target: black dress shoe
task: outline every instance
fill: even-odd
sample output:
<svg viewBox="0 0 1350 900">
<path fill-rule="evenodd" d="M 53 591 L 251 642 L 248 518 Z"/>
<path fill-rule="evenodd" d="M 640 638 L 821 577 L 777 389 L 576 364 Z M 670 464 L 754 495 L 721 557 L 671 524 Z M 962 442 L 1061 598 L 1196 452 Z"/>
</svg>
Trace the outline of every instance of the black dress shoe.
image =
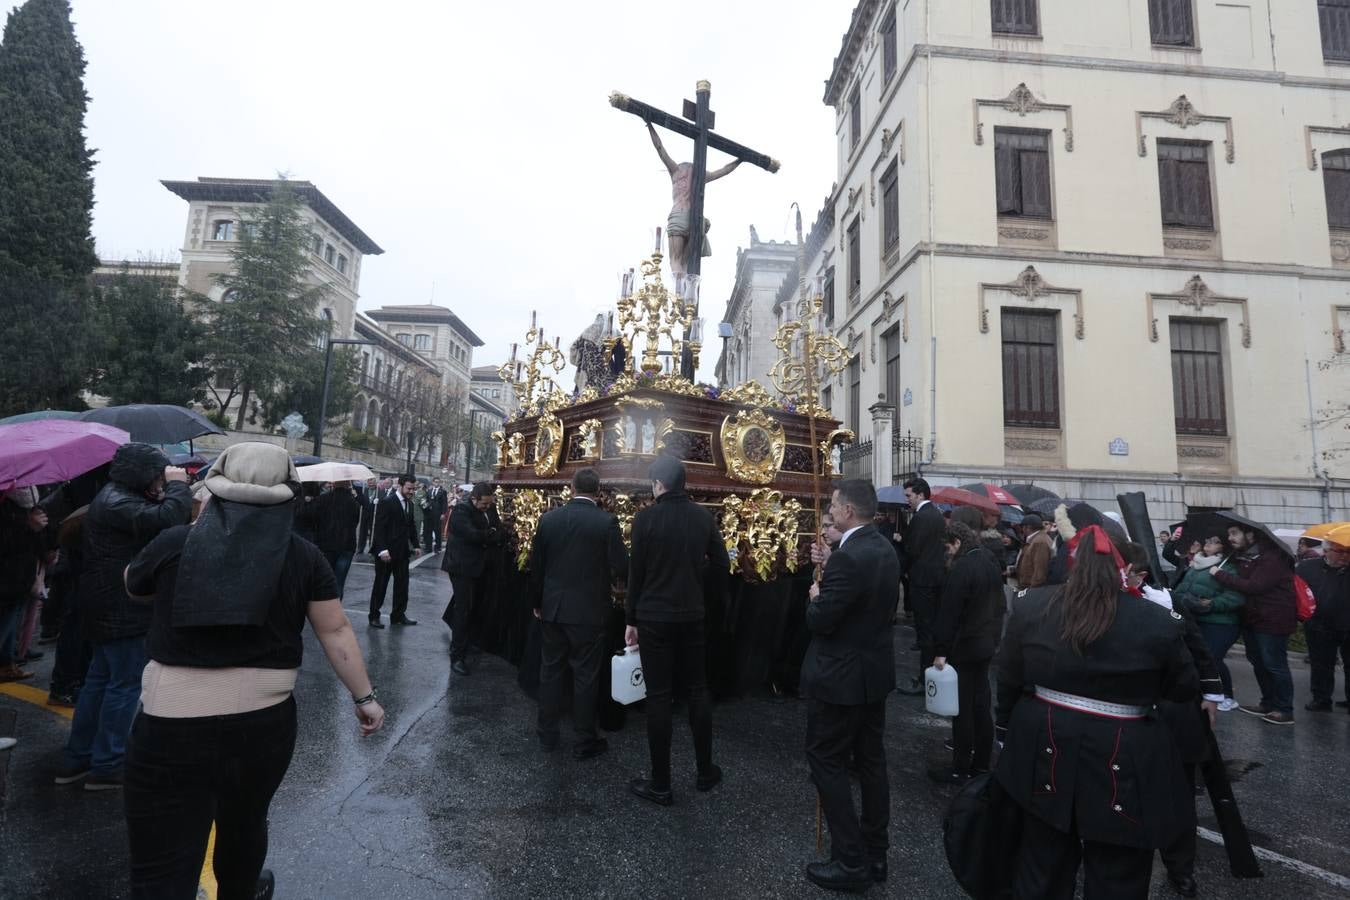
<svg viewBox="0 0 1350 900">
<path fill-rule="evenodd" d="M 379 629 L 383 629 L 386 627 L 380 620 L 376 619 L 370 619 L 369 622 L 371 628 Z"/>
<path fill-rule="evenodd" d="M 600 738 L 592 741 L 587 741 L 577 744 L 573 750 L 573 758 L 578 761 L 585 761 L 600 756 L 610 749 L 606 738 Z"/>
<path fill-rule="evenodd" d="M 1342 701 L 1336 701 L 1334 705 L 1337 707 L 1346 708 L 1350 708 L 1350 701 L 1340 700 Z"/>
<path fill-rule="evenodd" d="M 888 876 L 888 863 L 885 859 L 877 861 L 873 861 L 869 863 L 869 873 L 873 882 L 880 883 L 886 883 Z"/>
<path fill-rule="evenodd" d="M 937 784 L 955 786 L 964 786 L 972 778 L 971 774 L 964 772 L 960 772 L 950 769 L 933 769 L 928 772 L 929 778 Z"/>
<path fill-rule="evenodd" d="M 45 656 L 45 652 L 30 650 L 20 662 L 32 662 L 40 660 Z"/>
<path fill-rule="evenodd" d="M 1329 701 L 1318 701 L 1314 700 L 1305 705 L 1305 710 L 1317 712 L 1332 711 L 1334 705 Z"/>
<path fill-rule="evenodd" d="M 273 872 L 269 869 L 263 869 L 260 874 L 256 885 L 253 900 L 272 900 L 275 888 L 275 878 Z"/>
<path fill-rule="evenodd" d="M 673 802 L 673 793 L 669 788 L 661 789 L 654 786 L 650 780 L 638 778 L 630 781 L 630 791 L 637 796 L 663 806 L 671 806 Z"/>
<path fill-rule="evenodd" d="M 713 765 L 707 773 L 702 773 L 697 776 L 696 783 L 696 789 L 701 792 L 706 792 L 711 790 L 721 782 L 723 778 L 723 772 L 719 766 Z"/>
<path fill-rule="evenodd" d="M 414 626 L 418 624 L 417 621 L 405 617 L 398 619 L 391 619 L 391 623 L 395 625 L 408 626 Z"/>
<path fill-rule="evenodd" d="M 1182 876 L 1174 876 L 1169 873 L 1168 880 L 1173 889 L 1182 897 L 1193 898 L 1197 896 L 1198 890 L 1198 886 L 1196 881 L 1193 876 L 1186 875 Z"/>
<path fill-rule="evenodd" d="M 849 866 L 837 860 L 827 862 L 819 862 L 807 864 L 806 873 L 809 880 L 819 886 L 830 890 L 850 892 L 864 892 L 874 883 L 869 866 Z"/>
<path fill-rule="evenodd" d="M 911 678 L 909 686 L 897 686 L 896 691 L 902 695 L 911 696 L 921 696 L 924 692 L 924 686 L 917 678 Z"/>
<path fill-rule="evenodd" d="M 541 750 L 546 753 L 551 753 L 557 750 L 559 743 L 559 737 L 556 733 L 552 735 L 540 735 L 539 740 Z"/>
<path fill-rule="evenodd" d="M 460 660 L 452 661 L 451 667 L 451 671 L 456 674 L 462 676 L 466 676 L 470 675 L 470 671 L 464 661 Z"/>
</svg>

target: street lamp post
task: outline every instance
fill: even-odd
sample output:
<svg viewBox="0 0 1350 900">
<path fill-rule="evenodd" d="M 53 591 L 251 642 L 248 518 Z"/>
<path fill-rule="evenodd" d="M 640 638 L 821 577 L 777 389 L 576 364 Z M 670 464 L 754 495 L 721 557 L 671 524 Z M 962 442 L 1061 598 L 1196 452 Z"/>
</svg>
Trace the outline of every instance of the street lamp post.
<svg viewBox="0 0 1350 900">
<path fill-rule="evenodd" d="M 466 483 L 473 483 L 472 475 L 474 430 L 476 419 L 477 410 L 470 409 L 469 414 L 469 421 L 468 440 L 466 444 Z"/>
<path fill-rule="evenodd" d="M 328 402 L 331 371 L 332 352 L 334 344 L 370 344 L 374 342 L 360 339 L 347 339 L 339 338 L 335 339 L 330 337 L 327 342 L 321 395 L 320 414 L 314 430 L 314 441 L 313 456 L 322 457 L 322 447 L 326 417 L 326 407 Z"/>
</svg>

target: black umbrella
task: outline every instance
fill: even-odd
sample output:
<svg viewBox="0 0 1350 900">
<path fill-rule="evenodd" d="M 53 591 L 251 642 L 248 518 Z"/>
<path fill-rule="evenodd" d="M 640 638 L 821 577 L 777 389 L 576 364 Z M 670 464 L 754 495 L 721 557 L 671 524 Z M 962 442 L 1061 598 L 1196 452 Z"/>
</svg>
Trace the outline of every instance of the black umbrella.
<svg viewBox="0 0 1350 900">
<path fill-rule="evenodd" d="M 1288 557 L 1292 561 L 1297 559 L 1294 550 L 1277 537 L 1266 525 L 1229 511 L 1217 511 L 1216 515 L 1227 522 L 1238 526 L 1263 536 L 1268 543 Z"/>
<path fill-rule="evenodd" d="M 297 468 L 303 466 L 316 465 L 327 461 L 320 457 L 306 454 L 296 454 L 291 457 L 292 461 Z"/>
<path fill-rule="evenodd" d="M 1048 499 L 1054 500 L 1056 504 L 1061 501 L 1059 496 L 1050 490 L 1028 483 L 1003 485 L 1004 490 L 1011 494 L 1025 507 L 1030 507 L 1038 501 Z"/>
<path fill-rule="evenodd" d="M 1036 513 L 1046 520 L 1053 519 L 1057 507 L 1061 505 L 1073 506 L 1080 502 L 1075 500 L 1065 500 L 1053 495 L 1046 497 L 1040 498 L 1028 503 L 1024 501 L 1024 506 L 1031 511 Z"/>
<path fill-rule="evenodd" d="M 1226 542 L 1227 529 L 1231 523 L 1224 519 L 1221 514 L 1214 512 L 1196 512 L 1188 513 L 1184 522 L 1180 526 L 1182 530 L 1180 549 L 1182 553 L 1186 552 L 1192 543 L 1197 541 L 1202 543 L 1211 536 L 1218 536 Z M 1175 525 L 1172 532 L 1175 533 Z"/>
<path fill-rule="evenodd" d="M 186 407 L 163 404 L 134 404 L 91 410 L 81 414 L 80 419 L 109 425 L 129 432 L 132 441 L 156 444 L 170 444 L 190 441 L 204 434 L 223 434 L 220 429 L 199 413 Z"/>
</svg>

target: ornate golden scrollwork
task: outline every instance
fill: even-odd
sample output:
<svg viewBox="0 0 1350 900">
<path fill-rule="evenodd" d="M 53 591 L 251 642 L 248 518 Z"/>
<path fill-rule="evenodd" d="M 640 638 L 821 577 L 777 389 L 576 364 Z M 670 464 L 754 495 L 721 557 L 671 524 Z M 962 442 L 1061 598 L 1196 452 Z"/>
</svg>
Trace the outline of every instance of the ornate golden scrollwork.
<svg viewBox="0 0 1350 900">
<path fill-rule="evenodd" d="M 783 500 L 782 492 L 768 488 L 759 488 L 752 491 L 748 498 L 733 496 L 724 499 L 721 521 L 721 530 L 731 561 L 731 572 L 741 571 L 765 581 L 773 580 L 781 566 L 791 573 L 798 569 L 798 544 L 802 506 L 796 499 Z"/>
<path fill-rule="evenodd" d="M 507 449 L 507 439 L 506 434 L 502 431 L 498 430 L 491 433 L 491 439 L 497 443 L 497 468 L 502 468 L 508 464 Z"/>
<path fill-rule="evenodd" d="M 578 405 L 594 401 L 600 398 L 599 391 L 593 386 L 588 386 L 579 393 L 574 405 Z"/>
<path fill-rule="evenodd" d="M 703 390 L 688 380 L 678 375 L 670 374 L 663 374 L 656 377 L 654 381 L 654 387 L 659 390 L 670 393 L 693 397 L 705 397 Z"/>
<path fill-rule="evenodd" d="M 833 449 L 836 445 L 851 444 L 857 439 L 853 431 L 845 428 L 839 428 L 832 431 L 819 445 L 822 457 L 826 461 L 828 468 L 824 474 L 828 477 L 833 477 L 843 475 L 833 464 Z"/>
<path fill-rule="evenodd" d="M 507 465 L 518 466 L 523 465 L 524 455 L 524 435 L 518 432 L 511 434 L 507 441 L 507 452 L 505 456 Z"/>
<path fill-rule="evenodd" d="M 721 429 L 721 445 L 726 464 L 726 474 L 734 480 L 752 484 L 768 484 L 775 478 L 782 464 L 786 446 L 785 435 L 781 424 L 760 409 L 741 412 L 724 420 Z"/>
<path fill-rule="evenodd" d="M 621 493 L 614 496 L 611 512 L 616 516 L 620 523 L 622 535 L 625 544 L 631 551 L 631 532 L 634 518 L 637 511 L 636 505 L 628 494 Z"/>
<path fill-rule="evenodd" d="M 736 404 L 762 408 L 775 405 L 774 399 L 762 385 L 752 380 L 743 383 L 721 394 L 720 399 Z"/>
<path fill-rule="evenodd" d="M 513 496 L 512 511 L 513 524 L 518 542 L 517 566 L 520 571 L 525 571 L 528 567 L 532 547 L 532 543 L 540 518 L 547 509 L 547 501 L 544 493 L 539 490 L 528 489 L 519 491 Z"/>
<path fill-rule="evenodd" d="M 540 419 L 536 436 L 534 472 L 541 477 L 548 477 L 557 474 L 563 451 L 563 424 L 556 416 L 550 414 Z"/>
</svg>

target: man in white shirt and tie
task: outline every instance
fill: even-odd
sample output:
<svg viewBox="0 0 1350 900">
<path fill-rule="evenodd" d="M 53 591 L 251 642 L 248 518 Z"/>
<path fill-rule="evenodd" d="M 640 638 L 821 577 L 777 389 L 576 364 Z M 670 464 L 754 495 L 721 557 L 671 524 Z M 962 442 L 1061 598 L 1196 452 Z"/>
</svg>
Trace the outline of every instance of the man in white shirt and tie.
<svg viewBox="0 0 1350 900">
<path fill-rule="evenodd" d="M 379 502 L 372 533 L 371 552 L 375 559 L 375 577 L 370 600 L 369 621 L 372 628 L 383 628 L 381 621 L 381 609 L 391 574 L 394 582 L 393 603 L 390 620 L 395 625 L 411 626 L 418 623 L 406 616 L 409 587 L 409 564 L 413 552 L 419 549 L 411 498 L 417 488 L 417 481 L 410 475 L 398 476 L 398 489 Z"/>
</svg>

